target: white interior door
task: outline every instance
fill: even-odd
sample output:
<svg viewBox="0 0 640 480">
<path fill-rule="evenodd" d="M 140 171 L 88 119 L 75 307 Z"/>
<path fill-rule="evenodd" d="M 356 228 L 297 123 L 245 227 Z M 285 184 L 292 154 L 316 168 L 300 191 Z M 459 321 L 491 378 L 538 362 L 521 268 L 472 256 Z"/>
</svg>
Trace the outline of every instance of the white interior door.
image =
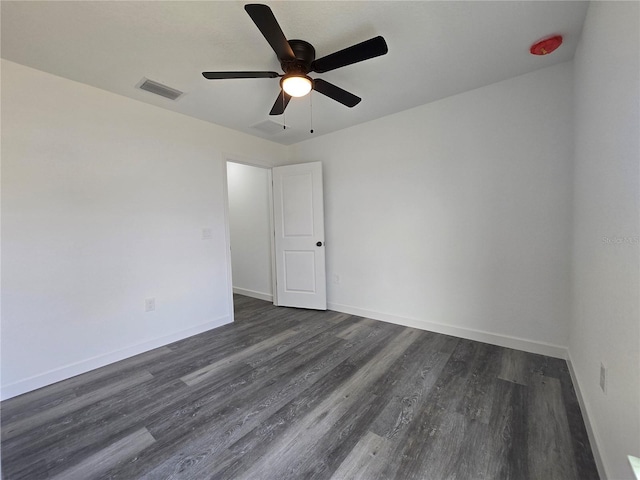
<svg viewBox="0 0 640 480">
<path fill-rule="evenodd" d="M 281 306 L 326 310 L 326 287 L 322 169 L 321 161 L 273 168 L 273 182 L 276 276 L 277 304 Z"/>
</svg>

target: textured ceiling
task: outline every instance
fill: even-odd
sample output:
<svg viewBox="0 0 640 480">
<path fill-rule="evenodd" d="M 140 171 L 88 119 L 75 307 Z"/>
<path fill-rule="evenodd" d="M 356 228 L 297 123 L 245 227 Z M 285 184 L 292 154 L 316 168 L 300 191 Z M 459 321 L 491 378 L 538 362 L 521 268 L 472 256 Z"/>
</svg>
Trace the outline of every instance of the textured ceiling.
<svg viewBox="0 0 640 480">
<path fill-rule="evenodd" d="M 172 1 L 1 1 L 1 53 L 3 58 L 178 112 L 284 144 L 290 144 L 364 122 L 568 60 L 572 59 L 589 3 L 574 1 L 486 1 L 407 2 L 401 1 L 318 2 L 308 1 L 268 2 L 288 39 L 305 39 L 315 46 L 317 58 L 378 35 L 384 36 L 390 49 L 387 55 L 312 77 L 323 78 L 363 98 L 362 103 L 350 109 L 317 93 L 291 101 L 286 111 L 287 130 L 272 128 L 265 121 L 283 122 L 282 116 L 269 117 L 268 113 L 279 91 L 278 79 L 204 80 L 202 70 L 281 70 L 274 53 L 244 10 L 244 2 Z M 144 76 L 187 93 L 174 102 L 135 88 Z M 562 34 L 566 41 L 554 54 L 543 57 L 530 56 L 528 49 L 533 42 L 551 34 Z M 315 134 L 308 133 L 312 117 Z"/>
</svg>

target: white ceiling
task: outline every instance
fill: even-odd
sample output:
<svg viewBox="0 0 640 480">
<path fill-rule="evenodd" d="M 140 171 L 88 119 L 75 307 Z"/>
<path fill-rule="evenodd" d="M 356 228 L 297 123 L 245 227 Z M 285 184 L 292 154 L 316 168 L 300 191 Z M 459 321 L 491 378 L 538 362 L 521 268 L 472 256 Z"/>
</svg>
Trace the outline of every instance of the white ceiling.
<svg viewBox="0 0 640 480">
<path fill-rule="evenodd" d="M 228 1 L 1 1 L 1 52 L 3 58 L 158 106 L 284 144 L 292 144 L 312 137 L 309 132 L 311 113 L 309 97 L 292 100 L 286 111 L 287 130 L 276 129 L 273 135 L 251 127 L 267 120 L 282 122 L 282 116 L 267 115 L 279 92 L 278 79 L 205 80 L 201 71 L 252 70 L 281 70 L 272 50 L 243 8 L 246 2 Z M 312 77 L 323 78 L 363 98 L 352 110 L 315 92 L 312 96 L 314 137 L 572 59 L 589 3 L 576 1 L 411 1 L 285 1 L 268 2 L 288 39 L 305 39 L 314 45 L 317 58 L 381 34 L 390 48 L 387 55 Z M 187 93 L 175 102 L 135 88 L 144 76 Z M 566 42 L 554 53 L 543 58 L 528 54 L 530 44 L 550 34 L 562 34 Z"/>
</svg>

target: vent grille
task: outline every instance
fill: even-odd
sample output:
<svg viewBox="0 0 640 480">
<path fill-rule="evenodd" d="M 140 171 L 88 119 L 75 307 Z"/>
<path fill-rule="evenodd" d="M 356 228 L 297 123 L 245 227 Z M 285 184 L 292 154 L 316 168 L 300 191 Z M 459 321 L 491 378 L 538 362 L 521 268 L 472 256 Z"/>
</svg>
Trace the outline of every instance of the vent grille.
<svg viewBox="0 0 640 480">
<path fill-rule="evenodd" d="M 284 125 L 270 120 L 267 120 L 251 126 L 251 128 L 261 132 L 269 135 L 273 135 L 279 133 L 281 133 L 285 130 Z"/>
<path fill-rule="evenodd" d="M 144 78 L 138 86 L 138 88 L 169 99 L 174 100 L 178 99 L 184 93 L 176 89 L 167 86 L 149 79 Z"/>
</svg>

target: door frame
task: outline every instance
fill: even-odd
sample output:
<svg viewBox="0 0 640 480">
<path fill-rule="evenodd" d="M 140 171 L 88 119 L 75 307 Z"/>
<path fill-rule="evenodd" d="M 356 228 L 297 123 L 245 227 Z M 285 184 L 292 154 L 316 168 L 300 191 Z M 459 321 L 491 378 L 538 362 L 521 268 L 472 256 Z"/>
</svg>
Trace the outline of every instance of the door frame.
<svg viewBox="0 0 640 480">
<path fill-rule="evenodd" d="M 275 240 L 274 237 L 275 233 L 273 195 L 272 165 L 266 162 L 262 162 L 256 159 L 243 157 L 239 155 L 228 153 L 223 153 L 223 191 L 227 260 L 227 279 L 229 287 L 229 299 L 231 316 L 231 320 L 234 321 L 233 289 L 232 266 L 230 232 L 230 220 L 227 166 L 229 162 L 267 170 L 267 174 L 269 210 L 270 252 L 271 272 L 272 285 L 271 285 L 273 305 L 278 306 L 276 280 Z"/>
</svg>

